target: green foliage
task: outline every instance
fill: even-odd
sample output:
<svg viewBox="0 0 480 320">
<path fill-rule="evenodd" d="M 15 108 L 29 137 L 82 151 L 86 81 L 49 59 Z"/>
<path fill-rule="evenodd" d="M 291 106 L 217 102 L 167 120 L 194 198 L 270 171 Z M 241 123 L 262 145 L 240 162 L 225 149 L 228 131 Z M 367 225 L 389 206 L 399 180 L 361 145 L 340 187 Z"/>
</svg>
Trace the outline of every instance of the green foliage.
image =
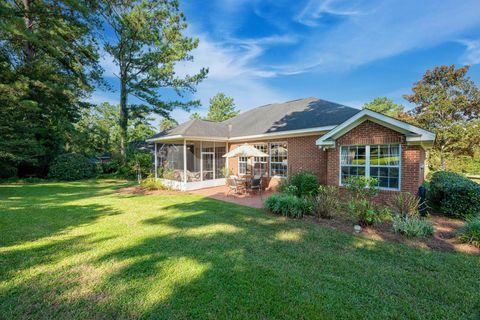
<svg viewBox="0 0 480 320">
<path fill-rule="evenodd" d="M 389 219 L 391 215 L 387 208 L 381 207 L 375 204 L 371 201 L 364 199 L 355 200 L 353 199 L 348 201 L 347 206 L 348 211 L 351 216 L 358 220 L 360 225 L 372 225 Z"/>
<path fill-rule="evenodd" d="M 194 57 L 189 53 L 198 46 L 198 40 L 185 36 L 185 30 L 187 26 L 185 15 L 180 10 L 178 1 L 172 0 L 137 1 L 131 0 L 114 0 L 104 2 L 103 14 L 106 22 L 114 34 L 105 46 L 105 50 L 112 56 L 119 69 L 120 89 L 120 147 L 121 153 L 126 159 L 126 144 L 128 140 L 128 119 L 134 119 L 139 112 L 155 113 L 165 118 L 169 118 L 170 113 L 175 107 L 187 110 L 191 107 L 199 105 L 199 101 L 190 101 L 184 102 L 184 99 L 165 99 L 162 95 L 166 88 L 182 98 L 195 91 L 196 86 L 206 77 L 208 70 L 203 68 L 197 74 L 181 76 L 176 71 L 176 67 L 180 62 L 191 61 Z M 138 104 L 128 104 L 128 96 L 135 96 L 142 102 Z"/>
<path fill-rule="evenodd" d="M 345 184 L 345 189 L 350 193 L 351 198 L 348 202 L 347 208 L 350 215 L 354 217 L 363 225 L 370 225 L 387 219 L 390 217 L 390 213 L 387 208 L 382 208 L 374 204 L 373 199 L 378 193 L 378 189 L 375 187 L 370 187 L 377 185 L 377 179 L 371 177 L 359 176 L 357 177 L 353 176 L 346 179 Z"/>
<path fill-rule="evenodd" d="M 430 188 L 428 196 L 432 207 L 439 209 L 442 213 L 463 219 L 480 214 L 480 185 L 457 173 L 445 171 L 441 171 L 433 173 L 430 183 Z"/>
<path fill-rule="evenodd" d="M 96 173 L 96 169 L 94 164 L 88 159 L 82 155 L 76 154 L 70 153 L 72 154 L 65 154 L 61 155 L 54 159 L 50 167 L 48 176 L 53 179 L 64 180 L 70 181 L 84 179 L 93 177 Z"/>
<path fill-rule="evenodd" d="M 167 189 L 161 182 L 155 179 L 153 175 L 149 175 L 149 176 L 141 181 L 140 185 L 142 189 L 151 191 L 152 190 L 163 190 Z"/>
<path fill-rule="evenodd" d="M 148 152 L 136 152 L 128 156 L 128 160 L 127 165 L 131 170 L 134 175 L 136 174 L 138 168 L 140 169 L 142 176 L 146 176 L 150 174 L 153 162 L 153 154 Z"/>
<path fill-rule="evenodd" d="M 305 171 L 301 171 L 292 176 L 289 180 L 287 185 L 296 187 L 296 195 L 300 197 L 307 196 L 314 196 L 318 193 L 319 184 L 317 176 L 311 173 Z"/>
<path fill-rule="evenodd" d="M 72 1 L 20 1 L 6 0 L 0 2 L 0 149 L 0 166 L 17 167 L 19 175 L 33 175 L 45 176 L 50 161 L 63 151 L 64 141 L 74 131 L 72 124 L 78 120 L 79 112 L 89 105 L 83 101 L 99 82 L 99 69 L 97 47 L 94 30 L 99 24 L 96 14 L 97 2 L 84 0 Z"/>
<path fill-rule="evenodd" d="M 393 213 L 403 218 L 408 217 L 417 217 L 419 214 L 420 201 L 419 197 L 408 192 L 401 192 L 393 196 L 392 196 L 389 202 L 390 207 Z"/>
<path fill-rule="evenodd" d="M 370 177 L 360 176 L 351 176 L 346 179 L 345 184 L 346 189 L 355 200 L 367 200 L 371 201 L 378 193 L 378 189 L 370 186 L 375 186 L 378 184 L 378 180 L 374 178 Z"/>
<path fill-rule="evenodd" d="M 363 109 L 367 109 L 381 113 L 392 117 L 396 117 L 398 115 L 403 112 L 405 107 L 402 105 L 394 103 L 394 101 L 386 97 L 377 97 L 372 101 L 364 104 L 362 108 Z"/>
<path fill-rule="evenodd" d="M 210 104 L 208 113 L 205 119 L 211 121 L 217 122 L 221 122 L 231 118 L 238 115 L 239 111 L 235 110 L 235 106 L 233 98 L 227 97 L 224 93 L 220 92 L 210 99 Z"/>
<path fill-rule="evenodd" d="M 393 228 L 394 232 L 403 234 L 410 237 L 425 237 L 433 234 L 433 227 L 431 223 L 427 220 L 423 218 L 412 216 L 405 216 L 396 215 L 392 218 L 393 224 Z"/>
<path fill-rule="evenodd" d="M 178 127 L 178 123 L 176 120 L 169 118 L 165 118 L 160 121 L 160 131 L 163 132 L 167 131 L 176 127 L 177 125 Z"/>
<path fill-rule="evenodd" d="M 450 154 L 456 154 L 473 155 L 476 146 L 480 145 L 480 118 L 480 90 L 470 78 L 466 76 L 469 67 L 465 66 L 458 69 L 453 65 L 436 67 L 432 70 L 428 70 L 423 77 L 412 89 L 413 93 L 403 97 L 408 101 L 417 105 L 411 112 L 418 123 L 436 134 L 434 148 L 439 154 L 442 169 L 446 169 L 446 157 Z"/>
<path fill-rule="evenodd" d="M 467 220 L 465 224 L 459 231 L 459 232 L 458 236 L 460 240 L 464 242 L 469 243 L 475 246 L 480 247 L 480 215 L 475 217 L 474 217 Z"/>
<path fill-rule="evenodd" d="M 315 198 L 315 216 L 323 218 L 330 218 L 334 217 L 337 213 L 340 207 L 339 195 L 338 188 L 334 186 L 325 186 L 321 185 L 318 190 L 318 194 Z"/>
<path fill-rule="evenodd" d="M 274 194 L 267 198 L 264 203 L 264 207 L 271 212 L 275 214 L 280 214 L 287 217 L 294 218 L 302 218 L 307 208 L 306 207 L 306 200 L 303 198 L 288 194 Z"/>
<path fill-rule="evenodd" d="M 293 195 L 298 195 L 298 189 L 295 185 L 285 184 L 287 185 L 283 185 L 281 191 L 286 194 Z"/>
<path fill-rule="evenodd" d="M 100 165 L 102 173 L 109 174 L 117 173 L 119 169 L 121 166 L 121 161 L 118 160 L 120 159 L 112 159 L 111 161 L 105 162 Z"/>
<path fill-rule="evenodd" d="M 200 119 L 202 118 L 200 114 L 197 112 L 195 112 L 190 115 L 190 120 L 195 119 Z"/>
</svg>

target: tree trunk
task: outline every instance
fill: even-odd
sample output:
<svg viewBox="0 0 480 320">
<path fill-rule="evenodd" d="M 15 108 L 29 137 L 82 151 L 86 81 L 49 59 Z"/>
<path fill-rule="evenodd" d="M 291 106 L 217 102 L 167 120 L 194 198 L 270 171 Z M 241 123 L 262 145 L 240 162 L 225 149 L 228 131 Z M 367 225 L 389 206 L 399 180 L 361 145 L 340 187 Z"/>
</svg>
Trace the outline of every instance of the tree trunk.
<svg viewBox="0 0 480 320">
<path fill-rule="evenodd" d="M 127 93 L 126 82 L 124 74 L 121 74 L 121 78 L 120 80 L 121 84 L 120 101 L 120 115 L 119 119 L 120 131 L 120 150 L 123 162 L 126 163 L 126 149 L 128 141 L 128 118 L 127 97 Z"/>
<path fill-rule="evenodd" d="M 33 24 L 31 18 L 30 8 L 31 0 L 23 0 L 24 13 L 23 17 L 26 29 L 33 33 Z M 24 56 L 25 60 L 27 63 L 31 63 L 33 58 L 34 51 L 32 43 L 30 41 L 26 41 L 25 40 L 23 52 L 24 50 Z"/>
<path fill-rule="evenodd" d="M 443 151 L 440 151 L 440 156 L 441 168 L 442 170 L 446 170 L 446 159 L 445 155 Z"/>
</svg>

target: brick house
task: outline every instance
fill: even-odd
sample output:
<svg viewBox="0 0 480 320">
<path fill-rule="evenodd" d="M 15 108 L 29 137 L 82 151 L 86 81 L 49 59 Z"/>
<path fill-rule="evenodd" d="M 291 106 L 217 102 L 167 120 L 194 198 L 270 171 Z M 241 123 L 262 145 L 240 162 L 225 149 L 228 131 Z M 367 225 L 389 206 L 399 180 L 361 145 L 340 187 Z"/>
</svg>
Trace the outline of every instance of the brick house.
<svg viewBox="0 0 480 320">
<path fill-rule="evenodd" d="M 271 104 L 254 108 L 226 121 L 219 123 L 196 119 L 183 123 L 171 130 L 157 134 L 148 140 L 155 143 L 155 175 L 175 188 L 189 190 L 215 186 L 224 184 L 225 175 L 240 175 L 251 174 L 265 177 L 271 189 L 281 180 L 302 170 L 316 174 L 322 184 L 341 186 L 343 181 L 349 176 L 363 175 L 375 177 L 379 180 L 380 199 L 398 191 L 416 192 L 424 179 L 424 169 L 425 153 L 433 144 L 436 135 L 431 132 L 370 110 L 361 110 L 314 98 L 307 98 L 279 104 Z M 245 143 L 250 144 L 269 155 L 268 157 L 244 158 L 223 158 L 224 154 Z"/>
</svg>

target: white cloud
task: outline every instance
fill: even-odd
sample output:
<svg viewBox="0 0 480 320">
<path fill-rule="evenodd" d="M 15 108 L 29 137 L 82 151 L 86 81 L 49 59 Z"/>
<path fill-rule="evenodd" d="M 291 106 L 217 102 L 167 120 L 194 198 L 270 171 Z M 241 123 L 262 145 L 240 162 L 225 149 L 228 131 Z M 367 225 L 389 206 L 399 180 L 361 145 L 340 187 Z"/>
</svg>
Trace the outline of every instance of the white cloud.
<svg viewBox="0 0 480 320">
<path fill-rule="evenodd" d="M 103 50 L 101 50 L 100 53 L 100 65 L 103 67 L 104 71 L 104 76 L 107 77 L 114 77 L 118 76 L 119 72 L 118 71 L 118 67 L 114 61 L 113 57 L 110 54 Z"/>
<path fill-rule="evenodd" d="M 295 20 L 299 22 L 308 26 L 314 27 L 319 25 L 319 20 L 324 14 L 328 14 L 340 16 L 351 16 L 356 15 L 361 12 L 356 8 L 358 4 L 357 1 L 345 0 L 341 1 L 335 0 L 310 0 L 302 10 L 296 15 Z"/>
<path fill-rule="evenodd" d="M 115 97 L 115 94 L 109 95 L 108 93 L 100 91 L 95 91 L 89 99 L 87 99 L 89 103 L 100 104 L 106 102 L 112 104 L 119 104 L 119 99 Z"/>
<path fill-rule="evenodd" d="M 346 7 L 329 11 L 339 14 L 351 14 L 348 18 L 328 28 L 311 28 L 311 33 L 309 37 L 296 51 L 296 56 L 280 68 L 290 72 L 304 72 L 312 70 L 329 71 L 329 72 L 345 70 L 381 59 L 390 57 L 416 49 L 431 47 L 459 37 L 464 32 L 480 25 L 478 17 L 479 4 L 477 0 L 454 1 L 443 1 L 441 5 L 436 1 L 420 1 L 409 0 L 396 2 L 368 1 L 361 5 L 362 11 L 360 15 Z M 313 17 L 320 12 L 327 11 L 335 2 L 327 1 L 327 7 L 321 3 L 319 11 L 313 11 Z M 312 1 L 302 10 L 307 12 Z"/>
<path fill-rule="evenodd" d="M 460 43 L 466 46 L 466 50 L 463 56 L 462 57 L 462 63 L 470 65 L 480 64 L 480 40 L 461 40 Z"/>
</svg>

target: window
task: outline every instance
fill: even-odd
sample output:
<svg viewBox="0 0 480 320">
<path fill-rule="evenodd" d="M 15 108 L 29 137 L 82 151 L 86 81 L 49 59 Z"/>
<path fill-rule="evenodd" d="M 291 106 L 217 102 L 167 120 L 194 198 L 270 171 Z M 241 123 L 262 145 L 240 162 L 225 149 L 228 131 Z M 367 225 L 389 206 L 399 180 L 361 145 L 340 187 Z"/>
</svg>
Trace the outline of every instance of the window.
<svg viewBox="0 0 480 320">
<path fill-rule="evenodd" d="M 253 174 L 256 176 L 266 176 L 268 173 L 268 157 L 254 157 L 253 164 Z M 254 144 L 254 147 L 259 150 L 263 152 L 268 154 L 268 146 L 265 142 L 264 144 Z"/>
<path fill-rule="evenodd" d="M 370 148 L 370 176 L 376 178 L 378 181 L 378 187 L 392 189 L 399 189 L 400 158 L 400 145 L 372 145 Z"/>
<path fill-rule="evenodd" d="M 365 146 L 341 146 L 340 173 L 340 181 L 343 185 L 347 177 L 354 176 L 369 176 L 377 179 L 379 188 L 399 190 L 400 184 L 400 145 L 367 145 Z"/>
<path fill-rule="evenodd" d="M 238 173 L 239 175 L 243 175 L 247 174 L 248 157 L 239 157 L 238 160 Z"/>
<path fill-rule="evenodd" d="M 277 176 L 286 177 L 288 170 L 288 147 L 286 142 L 275 142 L 270 144 L 270 176 Z"/>
</svg>

